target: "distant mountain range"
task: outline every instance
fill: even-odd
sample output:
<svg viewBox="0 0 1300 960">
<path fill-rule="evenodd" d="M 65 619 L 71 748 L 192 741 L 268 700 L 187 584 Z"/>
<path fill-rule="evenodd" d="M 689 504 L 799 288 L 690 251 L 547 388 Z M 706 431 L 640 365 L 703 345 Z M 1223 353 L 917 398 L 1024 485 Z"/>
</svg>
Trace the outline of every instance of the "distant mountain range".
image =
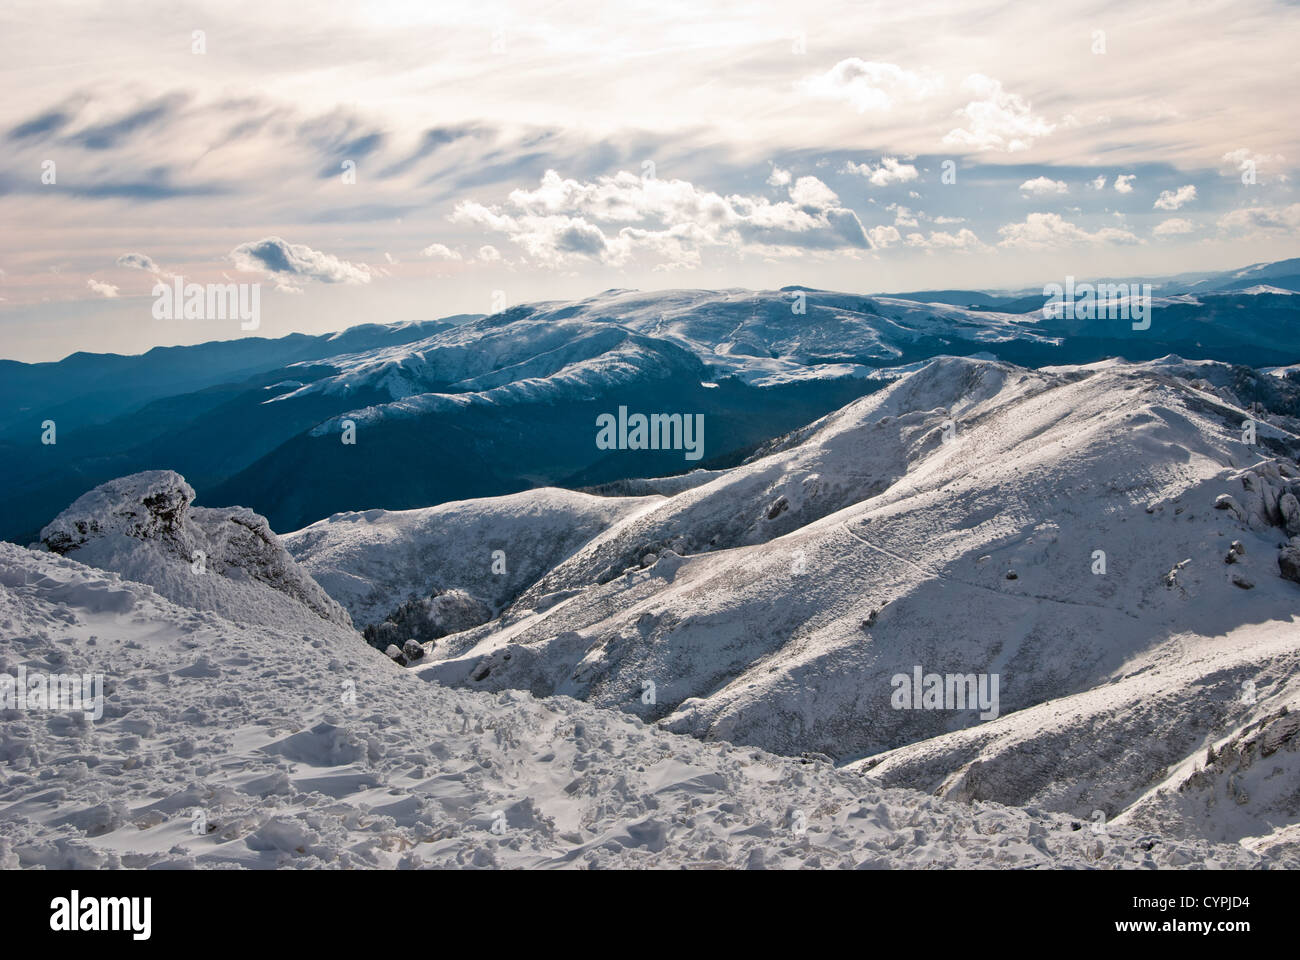
<svg viewBox="0 0 1300 960">
<path fill-rule="evenodd" d="M 889 384 L 903 369 L 937 356 L 977 356 L 1030 366 L 1085 363 L 1118 356 L 1141 362 L 1172 354 L 1263 368 L 1300 362 L 1300 261 L 1289 260 L 1232 271 L 1155 279 L 1150 328 L 1136 331 L 1127 319 L 1044 319 L 1042 292 L 934 291 L 893 296 L 864 296 L 801 288 L 754 292 L 741 290 L 609 291 L 584 300 L 520 305 L 492 316 L 389 325 L 369 324 L 328 336 L 237 340 L 155 349 L 139 357 L 76 354 L 56 363 L 0 362 L 0 452 L 8 465 L 0 484 L 0 536 L 29 543 L 42 523 L 86 490 L 108 479 L 147 469 L 177 469 L 193 482 L 204 503 L 245 505 L 268 517 L 274 530 L 296 529 L 339 510 L 418 507 L 551 485 L 579 487 L 735 465 L 768 441 Z M 633 414 L 703 414 L 705 429 L 702 459 L 688 462 L 680 450 L 602 449 L 596 445 L 596 417 L 622 408 Z M 56 422 L 56 444 L 40 442 L 46 420 Z"/>
</svg>

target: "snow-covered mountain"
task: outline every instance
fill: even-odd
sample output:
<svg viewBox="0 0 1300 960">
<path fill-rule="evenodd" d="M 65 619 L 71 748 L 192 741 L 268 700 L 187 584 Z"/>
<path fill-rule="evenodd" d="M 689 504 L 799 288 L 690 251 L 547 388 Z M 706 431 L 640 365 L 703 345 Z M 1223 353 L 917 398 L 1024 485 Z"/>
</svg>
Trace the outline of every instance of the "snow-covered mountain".
<svg viewBox="0 0 1300 960">
<path fill-rule="evenodd" d="M 498 611 L 600 532 L 631 513 L 651 508 L 660 497 L 601 497 L 565 490 L 545 488 L 486 500 L 463 501 L 408 511 L 373 510 L 337 514 L 284 537 L 285 547 L 335 599 L 344 604 L 358 626 L 378 623 L 407 599 L 449 589 L 468 590 Z"/>
<path fill-rule="evenodd" d="M 43 466 L 20 466 L 18 484 L 51 481 L 9 500 L 10 525 L 42 523 L 32 548 L 0 544 L 0 672 L 103 669 L 109 689 L 102 721 L 6 709 L 0 752 L 18 774 L 0 784 L 0 864 L 719 865 L 1300 865 L 1300 649 L 1294 642 L 1300 583 L 1300 380 L 1291 369 L 1295 302 L 1283 269 L 1242 271 L 1240 288 L 1169 291 L 1156 303 L 1149 339 L 1123 325 L 1056 323 L 1005 298 L 960 304 L 806 291 L 611 291 L 580 302 L 529 305 L 401 341 L 372 344 L 160 402 L 92 431 L 61 430 Z M 703 418 L 703 456 L 601 446 L 595 425 L 619 408 Z M 72 772 L 52 807 L 36 761 Z M 193 806 L 217 825 L 209 836 L 187 834 Z M 1163 334 L 1201 350 L 1155 354 Z"/>
<path fill-rule="evenodd" d="M 568 695 L 638 715 L 672 730 L 791 754 L 822 753 L 893 784 L 1086 815 L 1094 810 L 1196 835 L 1268 845 L 1300 818 L 1300 805 L 1284 783 L 1296 781 L 1299 746 L 1282 711 L 1299 709 L 1294 619 L 1300 592 L 1300 506 L 1299 442 L 1287 415 L 1256 423 L 1253 442 L 1243 442 L 1244 411 L 1232 389 L 1256 384 L 1227 365 L 1178 360 L 1027 370 L 992 361 L 938 359 L 756 453 L 753 459 L 619 516 L 524 590 L 497 619 L 439 640 L 413 671 L 428 679 L 480 689 Z M 1261 728 L 1280 740 L 1269 753 L 1267 800 L 1243 816 L 1234 802 L 1195 816 L 1165 797 L 1210 789 L 1196 760 Z M 975 710 L 895 710 L 892 680 L 913 671 L 999 677 L 998 717 L 981 719 Z M 496 523 L 503 544 L 514 528 L 507 510 L 490 499 L 459 507 Z M 329 552 L 332 570 L 361 563 L 365 550 L 343 546 Z M 1216 778 L 1218 790 L 1248 789 L 1236 773 Z M 452 564 L 447 584 L 476 589 Z M 321 561 L 302 551 L 309 570 Z"/>
<path fill-rule="evenodd" d="M 979 802 L 967 804 L 888 787 L 829 765 L 671 734 L 634 716 L 564 698 L 458 690 L 426 683 L 367 646 L 345 622 L 322 615 L 283 590 L 310 580 L 289 561 L 280 580 L 195 572 L 174 545 L 211 526 L 185 510 L 188 493 L 172 476 L 152 474 L 100 489 L 51 527 L 51 544 L 92 538 L 61 555 L 0 542 L 0 673 L 10 676 L 102 675 L 100 717 L 31 703 L 0 706 L 0 868 L 347 867 L 1137 867 L 1142 866 L 1295 867 L 1300 861 L 1287 849 L 1256 853 L 1235 845 L 1159 836 L 1118 824 L 1097 835 L 1076 818 Z M 247 589 L 238 594 L 207 593 L 205 610 L 179 603 L 147 584 L 173 584 L 177 576 L 227 576 Z M 74 559 L 115 536 L 153 549 L 131 557 L 133 579 Z"/>
<path fill-rule="evenodd" d="M 882 387 L 886 370 L 912 366 L 942 355 L 987 357 L 1027 366 L 1078 364 L 1119 357 L 1140 361 L 1171 355 L 1279 368 L 1296 362 L 1300 308 L 1288 279 L 1295 267 L 1284 262 L 1160 283 L 1145 324 L 1117 318 L 1044 317 L 1041 291 L 999 296 L 964 290 L 875 297 L 795 287 L 778 290 L 610 290 L 586 299 L 518 305 L 492 316 L 423 324 L 367 325 L 326 337 L 243 341 L 161 349 L 139 357 L 75 355 L 57 364 L 3 364 L 5 389 L 0 391 L 0 453 L 11 466 L 0 479 L 0 536 L 30 543 L 40 522 L 98 483 L 146 469 L 173 468 L 190 479 L 207 505 L 246 504 L 281 529 L 296 529 L 339 512 L 373 508 L 397 510 L 552 486 L 584 487 L 737 464 L 757 447 Z M 686 461 L 677 450 L 610 451 L 597 446 L 593 422 L 620 409 L 702 415 L 708 425 L 698 460 Z"/>
</svg>

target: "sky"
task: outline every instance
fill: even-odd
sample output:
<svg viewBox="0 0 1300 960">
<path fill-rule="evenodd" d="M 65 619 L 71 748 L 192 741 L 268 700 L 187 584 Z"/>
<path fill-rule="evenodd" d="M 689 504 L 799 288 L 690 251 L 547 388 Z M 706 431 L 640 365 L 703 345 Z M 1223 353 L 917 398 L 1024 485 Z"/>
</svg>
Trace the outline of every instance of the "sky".
<svg viewBox="0 0 1300 960">
<path fill-rule="evenodd" d="M 250 336 L 236 320 L 156 319 L 156 283 L 259 283 L 261 336 L 325 332 L 360 323 L 428 320 L 537 300 L 582 298 L 610 288 L 773 288 L 794 284 L 860 293 L 1036 287 L 1068 276 L 1146 276 L 1231 267 L 1300 255 L 1298 4 L 1259 0 L 1143 2 L 830 2 L 280 3 L 71 3 L 6 0 L 0 17 L 0 357 L 41 362 L 79 351 L 138 353 L 153 346 Z"/>
</svg>

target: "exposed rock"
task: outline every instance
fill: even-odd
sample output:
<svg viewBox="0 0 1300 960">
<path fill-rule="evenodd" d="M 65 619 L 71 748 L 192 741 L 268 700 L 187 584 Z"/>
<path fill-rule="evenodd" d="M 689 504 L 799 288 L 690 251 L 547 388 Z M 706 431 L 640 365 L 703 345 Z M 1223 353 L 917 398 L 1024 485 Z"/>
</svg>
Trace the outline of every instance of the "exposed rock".
<svg viewBox="0 0 1300 960">
<path fill-rule="evenodd" d="M 1245 513 L 1246 522 L 1254 529 L 1265 529 L 1271 526 L 1280 526 L 1283 521 L 1279 500 L 1284 481 L 1279 472 L 1275 463 L 1267 461 L 1239 474 L 1243 490 L 1243 501 L 1241 505 Z"/>
<path fill-rule="evenodd" d="M 1279 498 L 1278 504 L 1283 526 L 1288 536 L 1300 535 L 1300 501 L 1294 493 L 1289 491 L 1282 494 Z"/>
<path fill-rule="evenodd" d="M 450 590 L 425 598 L 413 598 L 400 606 L 381 623 L 367 626 L 362 633 L 370 645 L 382 650 L 390 644 L 403 644 L 409 638 L 421 645 L 481 624 L 491 619 L 493 611 L 487 604 L 462 590 Z"/>
<path fill-rule="evenodd" d="M 1278 557 L 1280 576 L 1300 584 L 1300 547 L 1293 545 L 1288 545 L 1281 550 Z"/>
<path fill-rule="evenodd" d="M 1164 578 L 1164 582 L 1167 588 L 1171 588 L 1177 585 L 1177 574 L 1191 562 L 1191 558 L 1185 558 L 1185 559 L 1173 565 Z"/>
<path fill-rule="evenodd" d="M 402 652 L 408 662 L 413 662 L 422 659 L 425 654 L 424 647 L 420 643 L 413 639 L 408 639 L 403 646 Z"/>
<path fill-rule="evenodd" d="M 1244 521 L 1246 518 L 1246 514 L 1244 510 L 1234 497 L 1229 494 L 1222 494 L 1217 496 L 1214 505 L 1215 509 L 1220 510 L 1231 510 L 1237 518 Z"/>
<path fill-rule="evenodd" d="M 157 470 L 138 473 L 115 479 L 96 487 L 80 497 L 41 531 L 41 542 L 54 553 L 65 554 L 101 537 L 117 534 L 140 540 L 174 541 L 179 539 L 186 512 L 195 497 L 195 490 L 177 473 L 170 470 Z"/>
<path fill-rule="evenodd" d="M 248 579 L 260 582 L 299 602 L 324 619 L 351 627 L 351 618 L 290 556 L 264 517 L 245 507 L 213 508 L 192 507 L 195 492 L 180 474 L 168 469 L 135 473 L 100 485 L 78 498 L 41 531 L 41 541 L 49 550 L 150 585 L 173 601 L 201 609 L 225 609 L 245 601 L 239 585 Z"/>
</svg>

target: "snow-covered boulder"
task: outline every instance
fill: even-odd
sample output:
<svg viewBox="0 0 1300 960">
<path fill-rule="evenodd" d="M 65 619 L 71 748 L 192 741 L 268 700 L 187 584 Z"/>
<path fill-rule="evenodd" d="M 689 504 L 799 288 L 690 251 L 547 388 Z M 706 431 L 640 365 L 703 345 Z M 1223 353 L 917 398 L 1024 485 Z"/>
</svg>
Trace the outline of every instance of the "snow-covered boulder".
<svg viewBox="0 0 1300 960">
<path fill-rule="evenodd" d="M 107 482 L 82 495 L 41 531 L 41 542 L 53 552 L 65 554 L 95 539 L 118 533 L 135 539 L 177 542 L 186 512 L 195 497 L 195 490 L 177 473 L 170 470 L 156 470 L 134 474 Z"/>
<path fill-rule="evenodd" d="M 1240 520 L 1245 521 L 1246 517 L 1245 511 L 1233 496 L 1229 494 L 1221 494 L 1216 497 L 1214 504 L 1215 509 L 1230 511 Z"/>
<path fill-rule="evenodd" d="M 1253 529 L 1267 529 L 1268 527 L 1282 525 L 1282 515 L 1279 509 L 1279 491 L 1269 474 L 1277 478 L 1276 466 L 1270 464 L 1263 464 L 1242 473 L 1240 477 L 1244 494 L 1243 504 L 1247 522 Z M 1272 471 L 1268 471 L 1266 467 L 1272 467 Z"/>
<path fill-rule="evenodd" d="M 196 492 L 177 471 L 156 469 L 108 481 L 81 496 L 41 531 L 41 543 L 51 551 L 149 585 L 176 602 L 242 619 L 280 621 L 275 608 L 285 596 L 322 619 L 351 627 L 350 617 L 290 556 L 264 517 L 244 507 L 204 508 L 191 506 Z"/>
</svg>

